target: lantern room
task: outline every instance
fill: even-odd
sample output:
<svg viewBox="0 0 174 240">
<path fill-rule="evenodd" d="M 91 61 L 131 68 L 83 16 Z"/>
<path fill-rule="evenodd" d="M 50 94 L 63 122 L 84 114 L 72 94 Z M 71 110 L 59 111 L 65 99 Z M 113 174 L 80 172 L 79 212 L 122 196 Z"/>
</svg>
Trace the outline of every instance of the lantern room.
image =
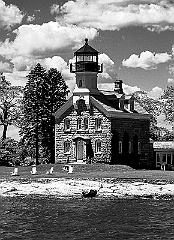
<svg viewBox="0 0 174 240">
<path fill-rule="evenodd" d="M 88 39 L 85 39 L 85 45 L 75 52 L 74 54 L 76 58 L 75 64 L 71 64 L 70 67 L 70 72 L 91 72 L 102 73 L 103 69 L 103 65 L 102 64 L 98 64 L 98 56 L 99 52 L 90 46 L 88 44 Z"/>
</svg>

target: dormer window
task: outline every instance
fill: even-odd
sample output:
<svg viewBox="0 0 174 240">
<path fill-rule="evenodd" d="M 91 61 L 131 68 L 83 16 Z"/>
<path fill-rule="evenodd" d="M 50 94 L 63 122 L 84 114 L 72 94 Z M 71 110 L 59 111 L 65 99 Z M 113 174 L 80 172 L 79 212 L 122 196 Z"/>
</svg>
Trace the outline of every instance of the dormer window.
<svg viewBox="0 0 174 240">
<path fill-rule="evenodd" d="M 95 121 L 95 126 L 96 130 L 101 130 L 101 122 L 102 124 L 101 118 L 96 118 Z"/>
<path fill-rule="evenodd" d="M 70 130 L 70 119 L 66 118 L 65 117 L 64 124 L 64 129 L 65 131 Z"/>
<path fill-rule="evenodd" d="M 127 110 L 129 107 L 129 101 L 128 100 L 124 100 L 124 106 Z"/>
<path fill-rule="evenodd" d="M 79 82 L 78 87 L 82 87 L 82 79 L 80 79 Z"/>
</svg>

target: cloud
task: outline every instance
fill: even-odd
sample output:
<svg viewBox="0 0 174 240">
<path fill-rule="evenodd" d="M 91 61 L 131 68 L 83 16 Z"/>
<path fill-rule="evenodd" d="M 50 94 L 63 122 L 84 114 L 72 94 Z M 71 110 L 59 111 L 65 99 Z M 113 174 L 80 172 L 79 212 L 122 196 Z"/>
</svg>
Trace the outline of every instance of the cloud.
<svg viewBox="0 0 174 240">
<path fill-rule="evenodd" d="M 41 25 L 32 25 L 34 24 L 26 25 L 22 25 L 12 33 L 16 34 L 16 37 L 13 42 L 8 39 L 3 43 L 0 43 L 0 54 L 8 59 L 11 59 L 17 56 L 24 56 L 30 57 L 32 56 L 36 58 L 41 57 L 45 57 L 65 51 L 68 52 L 70 49 L 79 47 L 84 41 L 86 37 L 90 40 L 96 37 L 98 33 L 96 29 L 92 28 L 85 28 L 69 25 L 63 26 L 56 22 L 48 22 Z"/>
<path fill-rule="evenodd" d="M 9 63 L 0 61 L 0 71 L 5 72 L 3 71 L 7 72 L 11 72 L 11 67 Z"/>
<path fill-rule="evenodd" d="M 171 60 L 171 55 L 170 55 L 167 53 L 153 53 L 149 51 L 144 51 L 146 52 L 143 52 L 139 55 L 134 54 L 132 55 L 127 59 L 122 61 L 122 65 L 126 67 L 138 68 L 136 67 L 142 68 L 147 70 L 150 69 L 156 69 L 158 64 L 162 63 L 167 62 L 170 60 Z"/>
<path fill-rule="evenodd" d="M 35 19 L 36 18 L 35 15 L 31 15 L 33 16 L 28 16 L 27 18 L 27 22 L 33 22 Z"/>
<path fill-rule="evenodd" d="M 124 84 L 123 85 L 123 90 L 126 95 L 130 95 L 137 91 L 138 91 L 142 90 L 138 87 L 136 86 L 131 86 Z"/>
<path fill-rule="evenodd" d="M 99 55 L 99 64 L 103 64 L 103 71 L 99 76 L 100 79 L 99 80 L 102 78 L 106 79 L 110 79 L 113 77 L 111 76 L 114 72 L 115 74 L 115 68 L 114 61 L 109 58 L 109 56 L 104 53 L 100 54 Z"/>
<path fill-rule="evenodd" d="M 168 30 L 169 31 L 174 31 L 174 26 L 165 26 L 155 25 L 151 25 L 153 26 L 148 26 L 147 29 L 148 30 L 152 32 L 157 32 L 158 33 L 163 32 Z"/>
<path fill-rule="evenodd" d="M 138 91 L 140 91 L 140 88 L 136 86 L 130 86 L 123 83 L 123 90 L 126 95 L 130 95 L 135 92 Z M 115 84 L 113 83 L 98 83 L 98 89 L 102 90 L 113 91 L 115 87 Z"/>
<path fill-rule="evenodd" d="M 70 24 L 76 24 L 77 26 L 90 27 L 103 30 L 118 30 L 124 27 L 133 26 L 149 26 L 157 24 L 160 25 L 172 25 L 174 22 L 174 7 L 172 1 L 162 0 L 126 0 L 87 0 L 77 0 L 75 1 L 68 1 L 62 6 L 54 4 L 51 9 L 51 13 L 53 14 L 57 13 L 57 21 Z"/>
<path fill-rule="evenodd" d="M 25 86 L 27 81 L 27 77 L 26 76 L 28 75 L 29 71 L 14 71 L 10 73 L 5 72 L 7 73 L 3 73 L 3 74 L 8 81 L 10 81 L 13 86 Z"/>
<path fill-rule="evenodd" d="M 152 90 L 148 92 L 147 96 L 151 98 L 156 99 L 156 100 L 160 98 L 163 92 L 163 89 L 157 86 L 153 88 L 152 89 Z"/>
<path fill-rule="evenodd" d="M 6 5 L 4 1 L 0 0 L 0 28 L 9 28 L 17 24 L 20 24 L 24 16 L 18 7 L 14 5 L 10 4 L 11 5 Z"/>
<path fill-rule="evenodd" d="M 174 79 L 170 78 L 169 77 L 167 81 L 168 83 L 173 85 L 174 83 Z"/>
</svg>

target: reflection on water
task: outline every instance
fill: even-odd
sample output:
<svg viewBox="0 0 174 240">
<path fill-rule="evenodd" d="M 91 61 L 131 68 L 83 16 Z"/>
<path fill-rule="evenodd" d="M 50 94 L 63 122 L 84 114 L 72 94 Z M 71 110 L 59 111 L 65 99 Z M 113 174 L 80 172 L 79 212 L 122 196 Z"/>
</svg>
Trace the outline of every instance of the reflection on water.
<svg viewBox="0 0 174 240">
<path fill-rule="evenodd" d="M 98 198 L 90 199 L 70 198 L 62 199 L 54 197 L 48 197 L 30 196 L 20 197 L 0 197 L 0 240 L 11 239 L 16 240 L 20 239 L 29 240 L 44 240 L 89 239 L 153 239 L 174 239 L 173 233 L 174 233 L 173 223 L 174 217 L 174 200 L 166 201 L 162 200 L 158 201 L 153 200 L 133 199 L 104 199 Z"/>
</svg>

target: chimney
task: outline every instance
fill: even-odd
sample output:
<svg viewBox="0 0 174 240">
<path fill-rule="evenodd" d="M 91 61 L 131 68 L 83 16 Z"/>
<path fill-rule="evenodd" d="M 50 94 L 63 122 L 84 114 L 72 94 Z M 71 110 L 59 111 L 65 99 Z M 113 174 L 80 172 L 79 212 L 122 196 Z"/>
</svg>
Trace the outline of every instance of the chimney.
<svg viewBox="0 0 174 240">
<path fill-rule="evenodd" d="M 114 90 L 116 93 L 123 94 L 123 90 L 122 85 L 123 81 L 121 80 L 116 79 L 115 82 L 115 86 Z"/>
</svg>

